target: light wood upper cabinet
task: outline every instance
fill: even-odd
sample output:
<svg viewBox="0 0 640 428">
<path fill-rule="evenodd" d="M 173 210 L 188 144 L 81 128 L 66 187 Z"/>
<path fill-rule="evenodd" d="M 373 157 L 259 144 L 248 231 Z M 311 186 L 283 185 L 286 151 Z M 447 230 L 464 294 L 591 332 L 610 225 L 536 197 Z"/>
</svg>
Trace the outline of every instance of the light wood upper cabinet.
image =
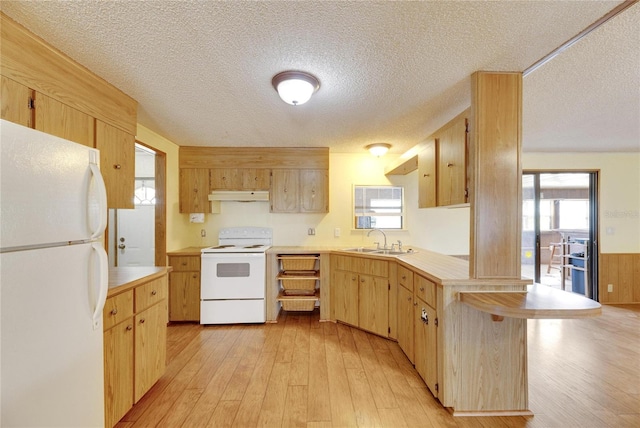
<svg viewBox="0 0 640 428">
<path fill-rule="evenodd" d="M 271 171 L 270 169 L 262 168 L 244 168 L 240 170 L 241 172 L 241 190 L 269 190 L 270 185 Z"/>
<path fill-rule="evenodd" d="M 299 171 L 294 169 L 275 169 L 272 171 L 271 190 L 270 194 L 271 202 L 271 212 L 284 213 L 294 213 L 299 211 Z"/>
<path fill-rule="evenodd" d="M 210 190 L 238 190 L 241 186 L 241 180 L 238 169 L 232 168 L 217 168 L 209 170 L 209 186 Z"/>
<path fill-rule="evenodd" d="M 437 166 L 437 206 L 443 206 L 467 203 L 467 118 L 459 116 L 447 127 L 435 135 L 438 141 L 437 153 L 438 157 Z"/>
<path fill-rule="evenodd" d="M 179 211 L 182 213 L 206 213 L 210 211 L 209 206 L 208 195 L 210 187 L 209 182 L 210 175 L 208 169 L 198 168 L 191 168 L 187 169 L 180 169 L 179 187 Z"/>
<path fill-rule="evenodd" d="M 121 208 L 130 209 L 134 208 L 135 166 L 135 137 L 119 129 L 96 119 L 96 142 L 95 147 L 100 150 L 100 168 L 107 187 L 107 200 L 109 208 Z"/>
<path fill-rule="evenodd" d="M 437 206 L 436 191 L 437 174 L 436 165 L 436 141 L 432 140 L 418 155 L 418 208 L 428 208 Z"/>
<path fill-rule="evenodd" d="M 40 93 L 35 92 L 34 99 L 35 129 L 56 136 L 90 147 L 94 147 L 95 141 L 95 119 L 89 115 L 66 105 L 52 98 Z M 131 137 L 131 143 L 133 146 L 133 137 Z M 133 197 L 133 190 L 130 195 Z"/>
<path fill-rule="evenodd" d="M 313 212 L 320 213 L 329 211 L 328 206 L 328 171 L 324 170 L 300 170 L 300 212 Z"/>
<path fill-rule="evenodd" d="M 33 114 L 32 103 L 34 91 L 30 88 L 4 76 L 1 76 L 1 118 L 27 127 L 33 128 Z"/>
<path fill-rule="evenodd" d="M 66 105 L 46 95 L 39 93 L 2 75 L 2 118 L 16 123 L 90 147 L 94 147 L 95 141 L 95 119 L 89 115 Z"/>
</svg>

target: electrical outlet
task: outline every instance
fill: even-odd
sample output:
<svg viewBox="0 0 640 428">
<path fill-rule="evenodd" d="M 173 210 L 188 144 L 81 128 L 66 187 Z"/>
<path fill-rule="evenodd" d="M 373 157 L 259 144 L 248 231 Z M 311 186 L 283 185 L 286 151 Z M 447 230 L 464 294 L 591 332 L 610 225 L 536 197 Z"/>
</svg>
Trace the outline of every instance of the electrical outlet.
<svg viewBox="0 0 640 428">
<path fill-rule="evenodd" d="M 613 292 L 613 284 L 608 284 L 608 292 Z"/>
<path fill-rule="evenodd" d="M 315 235 L 315 228 L 309 228 L 308 231 L 308 235 Z"/>
<path fill-rule="evenodd" d="M 205 229 L 201 229 L 200 233 L 201 235 L 201 237 L 206 237 L 206 231 Z"/>
<path fill-rule="evenodd" d="M 341 236 L 341 229 L 339 228 L 335 228 L 334 231 L 334 237 L 336 237 L 336 238 Z"/>
</svg>

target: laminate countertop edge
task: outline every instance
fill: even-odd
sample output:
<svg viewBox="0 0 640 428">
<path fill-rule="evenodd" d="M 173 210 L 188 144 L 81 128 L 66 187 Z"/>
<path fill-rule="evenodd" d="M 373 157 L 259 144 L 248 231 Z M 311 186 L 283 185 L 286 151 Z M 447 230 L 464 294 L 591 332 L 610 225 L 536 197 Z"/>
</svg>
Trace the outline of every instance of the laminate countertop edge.
<svg viewBox="0 0 640 428">
<path fill-rule="evenodd" d="M 165 267 L 115 267 L 109 268 L 109 273 L 108 292 L 107 297 L 110 297 L 119 294 L 135 287 L 143 283 L 157 279 L 168 274 L 172 269 L 172 267 L 169 266 Z"/>
</svg>

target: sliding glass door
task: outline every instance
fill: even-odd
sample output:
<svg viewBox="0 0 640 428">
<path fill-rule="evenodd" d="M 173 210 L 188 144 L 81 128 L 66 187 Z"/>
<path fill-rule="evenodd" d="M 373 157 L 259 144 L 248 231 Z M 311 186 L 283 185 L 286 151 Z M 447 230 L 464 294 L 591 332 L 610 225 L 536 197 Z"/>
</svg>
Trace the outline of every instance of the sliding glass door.
<svg viewBox="0 0 640 428">
<path fill-rule="evenodd" d="M 523 174 L 522 187 L 523 202 L 522 213 L 522 275 L 531 278 L 536 282 L 556 288 L 581 294 L 591 298 L 597 298 L 597 172 L 562 172 L 527 172 Z"/>
</svg>

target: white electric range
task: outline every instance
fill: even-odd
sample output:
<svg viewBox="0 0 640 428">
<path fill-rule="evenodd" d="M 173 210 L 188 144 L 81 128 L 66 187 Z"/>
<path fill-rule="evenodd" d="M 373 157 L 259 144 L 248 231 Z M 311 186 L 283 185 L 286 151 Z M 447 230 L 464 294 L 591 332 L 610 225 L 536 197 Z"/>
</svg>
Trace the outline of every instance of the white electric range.
<svg viewBox="0 0 640 428">
<path fill-rule="evenodd" d="M 266 305 L 265 301 L 266 287 L 266 251 L 272 246 L 272 229 L 260 227 L 233 227 L 220 229 L 218 246 L 201 249 L 201 305 L 200 324 L 262 323 L 266 321 Z"/>
</svg>

